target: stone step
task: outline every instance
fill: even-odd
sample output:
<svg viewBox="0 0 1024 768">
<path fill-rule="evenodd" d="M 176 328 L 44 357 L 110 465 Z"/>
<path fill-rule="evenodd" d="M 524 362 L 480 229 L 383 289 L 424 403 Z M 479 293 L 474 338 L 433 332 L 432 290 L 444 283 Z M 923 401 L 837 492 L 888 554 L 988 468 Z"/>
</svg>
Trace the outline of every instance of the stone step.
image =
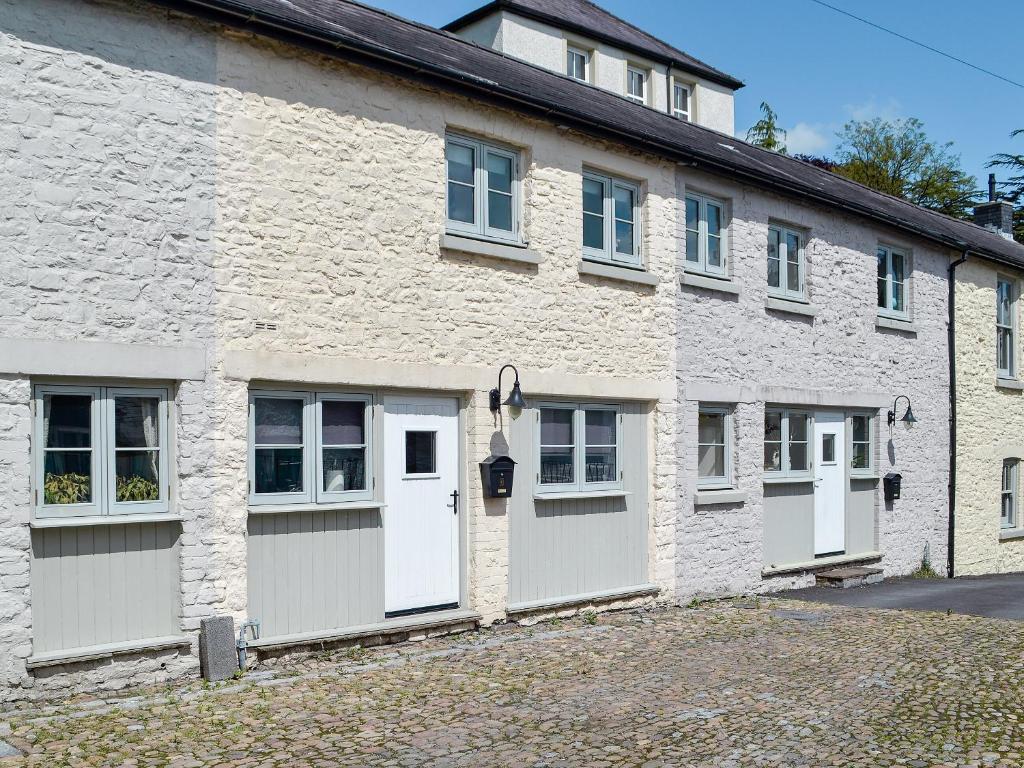
<svg viewBox="0 0 1024 768">
<path fill-rule="evenodd" d="M 858 566 L 852 567 L 840 567 L 822 571 L 815 573 L 817 587 L 818 586 L 846 589 L 881 582 L 883 578 L 883 569 Z"/>
</svg>

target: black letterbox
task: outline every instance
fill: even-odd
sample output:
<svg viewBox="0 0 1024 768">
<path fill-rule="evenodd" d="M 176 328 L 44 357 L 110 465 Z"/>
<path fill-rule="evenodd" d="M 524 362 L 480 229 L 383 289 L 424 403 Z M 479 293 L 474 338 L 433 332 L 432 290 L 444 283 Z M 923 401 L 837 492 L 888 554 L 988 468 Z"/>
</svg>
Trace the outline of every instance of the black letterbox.
<svg viewBox="0 0 1024 768">
<path fill-rule="evenodd" d="M 897 473 L 889 473 L 883 478 L 884 494 L 885 500 L 889 502 L 900 499 L 901 495 L 901 487 L 902 475 Z"/>
<path fill-rule="evenodd" d="M 512 496 L 514 470 L 515 462 L 508 456 L 496 456 L 492 455 L 480 463 L 484 493 L 485 497 L 492 498 L 506 498 Z"/>
</svg>

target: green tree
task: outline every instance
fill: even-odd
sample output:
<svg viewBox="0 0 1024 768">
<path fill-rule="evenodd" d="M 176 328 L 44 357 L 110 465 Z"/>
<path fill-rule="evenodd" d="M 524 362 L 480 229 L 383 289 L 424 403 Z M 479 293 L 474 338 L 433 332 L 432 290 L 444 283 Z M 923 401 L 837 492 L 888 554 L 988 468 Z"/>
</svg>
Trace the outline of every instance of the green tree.
<svg viewBox="0 0 1024 768">
<path fill-rule="evenodd" d="M 1002 196 L 1014 205 L 1014 237 L 1019 242 L 1024 243 L 1024 154 L 998 153 L 988 162 L 988 167 L 999 167 L 1009 169 L 1012 174 L 1002 185 L 1006 190 Z M 1017 129 L 1010 134 L 1012 139 L 1024 135 L 1024 129 Z"/>
<path fill-rule="evenodd" d="M 747 130 L 746 141 L 756 146 L 785 155 L 787 151 L 786 144 L 786 131 L 778 127 L 778 116 L 767 102 L 762 102 L 760 106 L 762 117 L 752 126 Z"/>
<path fill-rule="evenodd" d="M 885 193 L 906 199 L 915 204 L 958 218 L 969 219 L 978 196 L 976 179 L 962 170 L 959 156 L 951 152 L 952 143 L 938 145 L 928 139 L 922 122 L 914 118 L 892 121 L 876 118 L 869 121 L 850 121 L 838 135 L 840 142 L 836 152 L 836 173 Z"/>
</svg>

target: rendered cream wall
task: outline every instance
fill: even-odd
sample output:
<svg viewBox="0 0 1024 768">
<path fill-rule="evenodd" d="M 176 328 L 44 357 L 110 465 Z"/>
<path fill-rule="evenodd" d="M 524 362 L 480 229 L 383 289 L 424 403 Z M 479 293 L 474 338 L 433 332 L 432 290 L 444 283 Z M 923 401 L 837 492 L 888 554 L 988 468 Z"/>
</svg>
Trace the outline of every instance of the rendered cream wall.
<svg viewBox="0 0 1024 768">
<path fill-rule="evenodd" d="M 955 573 L 961 575 L 1024 571 L 1024 539 L 1000 541 L 1000 515 L 1003 460 L 1009 458 L 1024 458 L 1024 392 L 996 386 L 996 335 L 995 316 L 997 280 L 1000 276 L 1019 281 L 1024 274 L 972 257 L 956 271 L 957 458 L 957 481 L 955 545 Z M 1018 364 L 1022 347 L 1018 335 L 1016 349 Z M 1021 325 L 1018 301 L 1018 330 Z"/>
</svg>

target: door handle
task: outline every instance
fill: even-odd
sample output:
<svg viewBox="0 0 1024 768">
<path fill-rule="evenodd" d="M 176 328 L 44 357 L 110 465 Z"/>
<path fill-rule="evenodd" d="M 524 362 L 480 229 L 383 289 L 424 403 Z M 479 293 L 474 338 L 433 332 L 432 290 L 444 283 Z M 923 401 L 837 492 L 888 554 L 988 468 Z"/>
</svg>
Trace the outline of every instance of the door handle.
<svg viewBox="0 0 1024 768">
<path fill-rule="evenodd" d="M 448 507 L 453 508 L 453 514 L 458 514 L 458 506 L 459 494 L 458 489 L 452 492 L 451 496 L 453 500 L 452 503 L 447 505 Z"/>
</svg>

